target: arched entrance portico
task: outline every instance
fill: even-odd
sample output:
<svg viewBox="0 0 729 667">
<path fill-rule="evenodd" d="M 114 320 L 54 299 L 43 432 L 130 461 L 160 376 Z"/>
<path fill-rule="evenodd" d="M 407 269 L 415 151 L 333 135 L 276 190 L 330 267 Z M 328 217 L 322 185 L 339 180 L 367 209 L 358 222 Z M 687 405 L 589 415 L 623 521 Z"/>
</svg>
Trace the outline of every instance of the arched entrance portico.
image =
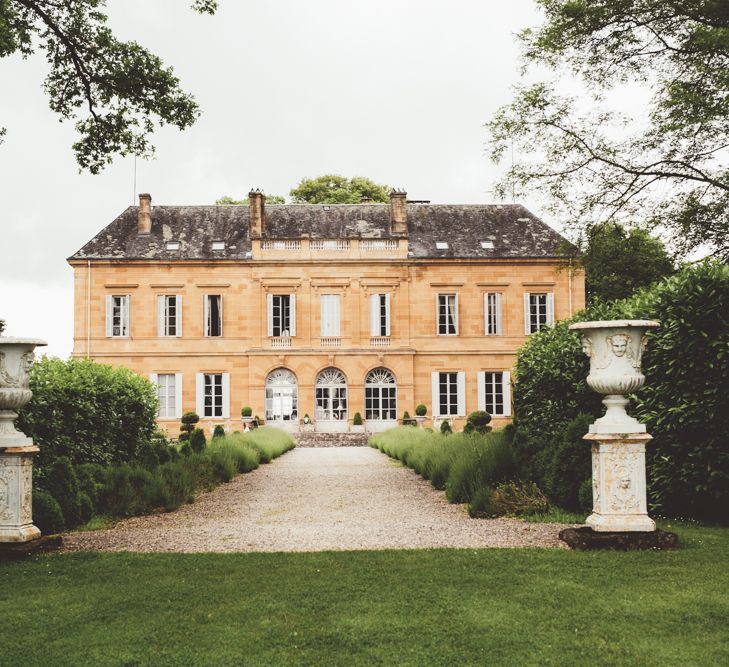
<svg viewBox="0 0 729 667">
<path fill-rule="evenodd" d="M 277 368 L 266 377 L 265 396 L 265 420 L 272 425 L 284 429 L 294 431 L 298 430 L 298 383 L 295 374 L 286 368 Z"/>
<path fill-rule="evenodd" d="M 376 368 L 369 372 L 365 380 L 365 419 L 366 427 L 369 432 L 378 432 L 397 426 L 397 384 L 394 376 L 387 368 Z"/>
<path fill-rule="evenodd" d="M 315 408 L 316 430 L 326 432 L 343 432 L 348 430 L 348 408 L 347 379 L 339 369 L 329 367 L 320 372 L 316 379 L 315 394 Z"/>
</svg>

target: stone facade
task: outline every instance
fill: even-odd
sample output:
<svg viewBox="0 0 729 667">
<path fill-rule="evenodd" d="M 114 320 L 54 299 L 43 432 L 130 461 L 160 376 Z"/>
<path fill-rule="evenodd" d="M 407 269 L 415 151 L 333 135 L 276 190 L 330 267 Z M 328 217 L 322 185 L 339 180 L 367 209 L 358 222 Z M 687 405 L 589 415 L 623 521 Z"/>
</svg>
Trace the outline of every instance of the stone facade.
<svg viewBox="0 0 729 667">
<path fill-rule="evenodd" d="M 511 371 L 517 348 L 525 341 L 525 293 L 551 294 L 554 319 L 566 318 L 584 306 L 584 275 L 569 268 L 553 254 L 529 257 L 415 257 L 402 236 L 375 243 L 361 235 L 317 243 L 310 230 L 283 242 L 254 238 L 262 233 L 254 229 L 246 259 L 225 257 L 170 260 L 165 256 L 125 258 L 116 250 L 79 252 L 69 260 L 75 272 L 75 316 L 74 355 L 129 368 L 143 375 L 178 375 L 182 401 L 175 414 L 200 406 L 198 373 L 227 374 L 226 415 L 214 418 L 201 416 L 201 425 L 208 429 L 221 422 L 226 428 L 241 428 L 240 408 L 247 405 L 264 418 L 266 377 L 278 367 L 292 370 L 298 382 L 298 418 L 315 415 L 316 377 L 324 368 L 337 368 L 346 376 L 349 424 L 356 411 L 365 416 L 365 378 L 370 370 L 386 367 L 394 376 L 397 388 L 397 417 L 424 402 L 430 419 L 438 410 L 433 409 L 433 372 L 464 373 L 463 413 L 450 418 L 457 429 L 465 423 L 465 416 L 483 402 L 479 373 Z M 270 336 L 270 299 L 269 295 L 295 295 L 295 336 Z M 438 294 L 457 294 L 457 335 L 438 335 Z M 128 297 L 128 329 L 123 336 L 108 335 L 108 298 L 117 295 Z M 178 336 L 160 336 L 160 296 L 179 296 Z M 371 326 L 372 295 L 388 294 L 389 336 L 373 336 Z M 339 295 L 339 336 L 322 335 L 321 296 Z M 206 295 L 222 296 L 222 336 L 206 336 Z M 485 293 L 499 293 L 501 314 L 500 335 L 485 335 Z M 176 434 L 179 418 L 173 415 L 159 421 L 161 425 Z M 505 416 L 493 418 L 496 427 L 508 421 L 509 407 Z M 481 235 L 475 230 L 472 243 L 479 244 Z M 130 243 L 140 243 L 135 229 Z M 155 228 L 155 208 L 152 209 L 152 235 Z M 373 207 L 361 206 L 363 216 Z M 173 229 L 166 239 L 177 238 Z"/>
</svg>

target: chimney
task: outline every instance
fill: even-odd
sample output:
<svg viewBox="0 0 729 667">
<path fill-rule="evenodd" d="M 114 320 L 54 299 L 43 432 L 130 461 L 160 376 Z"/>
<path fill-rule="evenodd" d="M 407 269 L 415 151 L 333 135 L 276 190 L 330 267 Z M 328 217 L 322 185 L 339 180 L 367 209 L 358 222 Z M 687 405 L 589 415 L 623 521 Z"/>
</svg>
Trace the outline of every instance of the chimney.
<svg viewBox="0 0 729 667">
<path fill-rule="evenodd" d="M 147 235 L 151 233 L 151 226 L 152 222 L 151 217 L 151 195 L 147 193 L 139 194 L 138 226 L 138 235 Z"/>
<path fill-rule="evenodd" d="M 407 211 L 406 213 L 407 193 L 403 190 L 392 190 L 390 193 L 390 211 L 391 233 L 395 235 L 407 235 L 408 231 L 407 224 Z"/>
<path fill-rule="evenodd" d="M 261 238 L 265 227 L 265 194 L 259 189 L 252 190 L 248 193 L 249 203 L 249 212 L 250 238 Z"/>
</svg>

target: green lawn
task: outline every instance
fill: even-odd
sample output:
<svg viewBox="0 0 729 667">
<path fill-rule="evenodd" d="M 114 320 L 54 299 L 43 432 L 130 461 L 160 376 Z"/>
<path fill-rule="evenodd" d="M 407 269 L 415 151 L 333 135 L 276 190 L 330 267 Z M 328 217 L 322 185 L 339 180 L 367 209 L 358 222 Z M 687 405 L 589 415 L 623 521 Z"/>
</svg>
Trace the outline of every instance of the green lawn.
<svg viewBox="0 0 729 667">
<path fill-rule="evenodd" d="M 454 550 L 287 554 L 213 554 L 191 555 L 73 554 L 38 557 L 28 561 L 0 564 L 0 663 L 4 665 L 383 665 L 710 665 L 729 664 L 729 529 L 679 526 L 682 548 L 674 552 L 585 553 L 556 550 Z"/>
</svg>

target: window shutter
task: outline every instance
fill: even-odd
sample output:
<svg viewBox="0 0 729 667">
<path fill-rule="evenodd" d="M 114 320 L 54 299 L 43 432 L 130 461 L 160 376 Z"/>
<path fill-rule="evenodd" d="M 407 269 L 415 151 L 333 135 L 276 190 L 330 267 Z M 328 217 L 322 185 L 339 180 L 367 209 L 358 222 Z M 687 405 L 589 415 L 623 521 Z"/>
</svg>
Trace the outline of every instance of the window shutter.
<svg viewBox="0 0 729 667">
<path fill-rule="evenodd" d="M 324 337 L 328 335 L 328 320 L 329 314 L 328 303 L 328 299 L 327 295 L 320 295 L 320 336 Z"/>
<path fill-rule="evenodd" d="M 489 335 L 489 294 L 487 291 L 483 296 L 483 315 L 484 331 L 484 335 Z"/>
<path fill-rule="evenodd" d="M 125 317 L 125 329 L 124 336 L 131 336 L 131 294 L 127 294 L 124 307 Z"/>
<path fill-rule="evenodd" d="M 485 381 L 485 372 L 479 371 L 477 374 L 477 409 L 480 411 L 486 411 Z"/>
<path fill-rule="evenodd" d="M 547 303 L 547 324 L 551 327 L 554 323 L 554 293 L 547 293 L 546 297 Z"/>
<path fill-rule="evenodd" d="M 158 385 L 158 374 L 156 373 L 150 373 L 149 375 L 149 379 L 152 384 L 156 386 Z"/>
<path fill-rule="evenodd" d="M 440 405 L 439 382 L 439 372 L 431 372 L 432 394 L 432 412 L 433 416 L 440 416 Z"/>
<path fill-rule="evenodd" d="M 175 417 L 179 419 L 182 417 L 183 411 L 182 376 L 182 373 L 175 373 Z"/>
<path fill-rule="evenodd" d="M 290 329 L 289 331 L 291 337 L 296 336 L 296 294 L 290 294 Z"/>
<path fill-rule="evenodd" d="M 221 293 L 219 296 L 219 306 L 218 310 L 219 318 L 219 333 L 220 337 L 223 337 L 224 333 L 223 327 L 224 323 L 224 313 L 223 309 L 224 305 L 224 295 Z"/>
<path fill-rule="evenodd" d="M 225 420 L 230 418 L 230 373 L 222 373 L 222 416 Z"/>
<path fill-rule="evenodd" d="M 454 298 L 455 304 L 455 315 L 454 319 L 455 327 L 455 334 L 459 336 L 459 303 L 458 294 L 456 293 Z"/>
<path fill-rule="evenodd" d="M 496 331 L 497 335 L 503 335 L 503 316 L 502 312 L 503 294 L 501 293 L 495 293 L 496 313 Z"/>
<path fill-rule="evenodd" d="M 267 336 L 272 338 L 273 334 L 273 294 L 269 293 L 267 295 L 267 319 L 268 325 Z"/>
<path fill-rule="evenodd" d="M 106 336 L 110 338 L 113 334 L 112 310 L 113 304 L 113 299 L 112 295 L 106 295 Z"/>
<path fill-rule="evenodd" d="M 166 320 L 165 295 L 158 295 L 157 300 L 157 336 L 160 337 L 165 336 L 166 332 Z"/>
<path fill-rule="evenodd" d="M 204 336 L 210 336 L 209 317 L 209 295 L 205 294 L 203 296 L 203 319 L 204 317 L 203 326 Z"/>
<path fill-rule="evenodd" d="M 465 372 L 457 372 L 457 402 L 458 416 L 466 416 L 466 395 Z"/>
<path fill-rule="evenodd" d="M 333 307 L 333 336 L 339 337 L 341 335 L 340 326 L 340 295 L 334 295 L 332 299 Z"/>
<path fill-rule="evenodd" d="M 176 336 L 181 338 L 182 334 L 182 296 L 178 294 L 175 298 L 176 302 Z"/>
<path fill-rule="evenodd" d="M 504 416 L 511 416 L 511 384 L 510 375 L 511 375 L 509 371 L 504 371 L 502 375 L 503 388 Z"/>
<path fill-rule="evenodd" d="M 439 307 L 440 301 L 440 295 L 436 293 L 435 298 L 435 313 L 436 335 L 440 335 L 440 311 Z"/>
<path fill-rule="evenodd" d="M 204 413 L 204 373 L 196 373 L 196 412 L 201 418 L 205 416 Z"/>
<path fill-rule="evenodd" d="M 385 302 L 386 324 L 386 329 L 385 334 L 388 338 L 391 334 L 391 318 L 390 313 L 391 297 L 390 293 L 385 293 Z"/>
<path fill-rule="evenodd" d="M 370 296 L 370 336 L 380 336 L 379 303 L 379 294 L 374 294 Z"/>
<path fill-rule="evenodd" d="M 524 331 L 525 335 L 529 335 L 531 333 L 530 318 L 530 294 L 528 293 L 524 293 Z"/>
<path fill-rule="evenodd" d="M 154 385 L 155 391 L 155 395 L 157 396 L 159 395 L 158 378 L 158 373 L 150 373 L 149 378 L 150 382 Z M 161 410 L 161 405 L 158 405 L 157 418 L 159 418 Z"/>
</svg>

